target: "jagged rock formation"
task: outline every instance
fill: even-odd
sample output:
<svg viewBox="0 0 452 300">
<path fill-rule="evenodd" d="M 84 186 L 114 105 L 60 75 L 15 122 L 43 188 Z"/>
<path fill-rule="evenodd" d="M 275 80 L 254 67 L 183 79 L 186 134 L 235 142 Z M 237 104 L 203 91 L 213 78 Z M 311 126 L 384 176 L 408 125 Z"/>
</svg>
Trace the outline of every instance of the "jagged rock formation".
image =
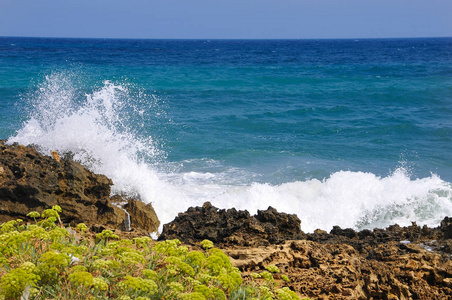
<svg viewBox="0 0 452 300">
<path fill-rule="evenodd" d="M 352 246 L 358 251 L 364 255 L 370 255 L 374 249 L 380 245 L 391 242 L 400 242 L 408 244 L 417 244 L 431 251 L 451 255 L 452 253 L 452 218 L 445 217 L 438 228 L 430 228 L 426 226 L 421 227 L 414 223 L 410 226 L 406 227 L 402 227 L 398 225 L 393 225 L 385 229 L 364 230 L 357 232 L 351 229 L 342 229 L 336 225 L 330 232 L 330 234 L 320 230 L 306 235 L 306 239 L 324 244 L 347 244 Z"/>
<path fill-rule="evenodd" d="M 270 207 L 264 211 L 258 211 L 257 216 L 250 216 L 249 211 L 238 211 L 234 208 L 226 210 L 220 210 L 207 202 L 201 207 L 190 207 L 186 213 L 180 213 L 173 222 L 164 225 L 162 234 L 160 235 L 159 240 L 170 239 L 179 239 L 184 242 L 190 244 L 197 244 L 204 239 L 208 239 L 217 244 L 253 246 L 258 245 L 267 245 L 281 242 L 291 239 L 299 239 L 304 236 L 300 228 L 301 222 L 297 216 L 277 212 L 274 208 Z"/>
<path fill-rule="evenodd" d="M 452 299 L 452 238 L 452 219 L 446 217 L 438 228 L 419 227 L 415 224 L 409 227 L 391 226 L 387 229 L 364 230 L 359 232 L 335 226 L 330 233 L 321 230 L 305 235 L 300 229 L 300 220 L 294 215 L 279 213 L 273 208 L 260 212 L 255 216 L 251 216 L 247 211 L 227 210 L 220 210 L 205 202 L 203 207 L 189 208 L 187 212 L 181 214 L 172 222 L 165 225 L 160 239 L 171 239 L 176 238 L 193 245 L 205 239 L 212 240 L 229 255 L 235 266 L 248 274 L 264 269 L 269 263 L 277 266 L 293 280 L 288 286 L 300 295 L 318 299 Z"/>
<path fill-rule="evenodd" d="M 18 218 L 27 219 L 26 214 L 31 211 L 36 211 L 40 212 L 55 205 L 59 205 L 64 210 L 61 217 L 63 222 L 73 225 L 83 222 L 89 225 L 100 225 L 118 229 L 122 228 L 127 215 L 118 203 L 127 203 L 126 209 L 130 214 L 132 221 L 132 228 L 150 232 L 157 231 L 159 224 L 158 218 L 151 206 L 132 199 L 124 199 L 119 196 L 110 197 L 112 181 L 105 176 L 92 173 L 81 165 L 69 158 L 63 158 L 59 161 L 49 156 L 42 155 L 33 148 L 20 145 L 6 145 L 4 141 L 0 141 L 0 222 Z"/>
</svg>

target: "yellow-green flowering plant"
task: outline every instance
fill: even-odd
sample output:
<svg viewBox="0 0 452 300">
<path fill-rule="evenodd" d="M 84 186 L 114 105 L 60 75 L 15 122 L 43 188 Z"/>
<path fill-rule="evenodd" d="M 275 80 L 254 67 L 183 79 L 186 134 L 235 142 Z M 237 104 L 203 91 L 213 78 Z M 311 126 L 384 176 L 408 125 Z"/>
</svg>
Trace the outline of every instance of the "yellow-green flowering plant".
<svg viewBox="0 0 452 300">
<path fill-rule="evenodd" d="M 88 226 L 82 223 L 77 225 L 74 230 L 63 226 L 60 219 L 61 207 L 55 206 L 40 213 L 34 212 L 29 213 L 28 217 L 34 220 L 34 224 L 26 224 L 18 219 L 0 224 L 0 300 L 25 299 L 53 299 L 82 300 L 105 299 L 134 300 L 175 299 L 204 299 L 208 300 L 247 299 L 299 299 L 296 293 L 285 287 L 276 290 L 276 281 L 284 283 L 290 279 L 284 275 L 279 275 L 277 281 L 272 275 L 281 272 L 276 266 L 269 265 L 264 272 L 254 274 L 250 283 L 244 284 L 240 270 L 234 267 L 229 258 L 210 241 L 206 240 L 201 242 L 202 251 L 195 250 L 191 251 L 178 240 L 155 242 L 149 237 L 119 240 L 119 236 L 111 230 L 105 230 L 95 236 L 95 240 L 87 238 Z"/>
</svg>

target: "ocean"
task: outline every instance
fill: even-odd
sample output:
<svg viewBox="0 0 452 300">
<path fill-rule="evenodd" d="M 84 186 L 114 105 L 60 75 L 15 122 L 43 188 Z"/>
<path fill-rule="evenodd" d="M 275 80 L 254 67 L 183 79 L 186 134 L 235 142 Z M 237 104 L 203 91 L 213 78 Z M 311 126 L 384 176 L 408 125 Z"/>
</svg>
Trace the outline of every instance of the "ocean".
<svg viewBox="0 0 452 300">
<path fill-rule="evenodd" d="M 69 152 L 92 171 L 106 175 L 113 180 L 112 193 L 127 195 L 152 204 L 162 223 L 166 223 L 191 206 L 199 206 L 208 201 L 218 208 L 247 209 L 251 214 L 271 206 L 282 212 L 298 214 L 303 232 L 311 232 L 318 228 L 329 231 L 336 224 L 343 228 L 370 229 L 397 224 L 405 226 L 415 222 L 419 225 L 437 226 L 445 216 L 452 216 L 452 38 L 404 39 L 293 40 L 135 40 L 24 38 L 2 37 L 0 41 L 0 138 L 26 145 L 33 144 L 46 154 L 55 149 L 62 155 Z"/>
</svg>

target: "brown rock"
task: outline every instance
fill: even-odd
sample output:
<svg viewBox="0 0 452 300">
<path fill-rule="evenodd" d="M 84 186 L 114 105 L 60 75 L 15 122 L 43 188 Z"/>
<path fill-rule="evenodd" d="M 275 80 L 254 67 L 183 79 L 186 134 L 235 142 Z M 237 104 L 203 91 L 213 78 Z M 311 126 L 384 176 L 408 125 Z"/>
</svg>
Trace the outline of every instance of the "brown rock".
<svg viewBox="0 0 452 300">
<path fill-rule="evenodd" d="M 129 199 L 127 204 L 123 206 L 130 215 L 131 221 L 131 226 L 141 228 L 149 232 L 153 232 L 157 231 L 160 223 L 154 210 L 151 204 L 146 204 L 140 201 L 133 199 Z"/>
<path fill-rule="evenodd" d="M 276 281 L 281 286 L 288 286 L 302 296 L 317 299 L 450 299 L 452 295 L 451 282 L 452 262 L 439 254 L 431 252 L 420 247 L 418 253 L 413 253 L 394 251 L 400 246 L 395 242 L 379 245 L 379 252 L 385 254 L 381 257 L 369 258 L 363 256 L 351 246 L 342 244 L 321 244 L 304 240 L 297 241 L 288 241 L 279 245 L 262 246 L 253 248 L 240 246 L 228 247 L 224 249 L 235 266 L 242 270 L 247 278 L 251 273 L 264 270 L 266 266 L 271 264 L 279 267 L 282 273 L 289 276 L 291 283 Z M 416 268 L 416 273 L 411 270 L 413 265 L 423 266 L 428 260 L 430 268 Z"/>
<path fill-rule="evenodd" d="M 243 245 L 247 246 L 254 245 L 264 245 L 280 243 L 288 239 L 296 239 L 301 238 L 303 234 L 300 228 L 300 219 L 295 215 L 291 215 L 283 213 L 278 213 L 274 208 L 270 207 L 264 211 L 258 211 L 257 216 L 252 216 L 246 211 L 237 211 L 236 209 L 220 210 L 207 202 L 201 207 L 191 207 L 185 213 L 181 213 L 171 222 L 163 226 L 163 231 L 158 240 L 171 239 L 179 239 L 185 243 L 196 244 L 207 238 L 217 244 Z"/>
<path fill-rule="evenodd" d="M 51 151 L 51 156 L 58 162 L 60 162 L 60 157 L 57 151 Z"/>
<path fill-rule="evenodd" d="M 120 228 L 126 218 L 126 214 L 123 209 L 113 204 L 110 196 L 112 181 L 105 176 L 92 173 L 81 165 L 69 158 L 64 158 L 59 161 L 48 156 L 42 155 L 33 148 L 15 144 L 10 146 L 6 145 L 4 141 L 0 141 L 0 222 L 18 218 L 27 219 L 26 214 L 33 211 L 41 212 L 58 204 L 63 210 L 61 217 L 63 222 L 73 225 L 83 222 L 89 225 L 99 224 L 114 228 Z M 158 227 L 158 221 L 150 206 L 145 209 L 136 209 L 131 213 L 132 217 L 140 221 L 135 224 L 148 231 L 156 231 Z M 150 215 L 153 221 L 143 220 Z M 134 217 L 135 212 L 140 215 Z M 143 207 L 139 204 L 134 207 Z"/>
<path fill-rule="evenodd" d="M 353 229 L 342 229 L 336 225 L 330 233 L 319 229 L 311 234 L 303 234 L 299 229 L 300 222 L 295 216 L 279 213 L 272 208 L 252 216 L 246 211 L 228 210 L 220 210 L 207 203 L 202 207 L 191 208 L 186 212 L 181 214 L 172 222 L 164 226 L 164 233 L 160 238 L 178 238 L 194 245 L 205 238 L 211 240 L 228 254 L 233 264 L 244 272 L 246 278 L 251 278 L 251 273 L 262 271 L 269 264 L 278 266 L 282 273 L 290 277 L 291 283 L 286 283 L 276 277 L 276 281 L 279 286 L 287 286 L 301 296 L 316 299 L 405 299 L 452 299 L 452 265 L 450 251 L 452 243 L 449 237 L 452 220 L 446 217 L 438 228 L 419 227 L 414 223 L 406 228 L 394 224 L 387 229 L 364 230 L 356 233 Z M 299 240 L 288 240 L 292 236 Z"/>
</svg>

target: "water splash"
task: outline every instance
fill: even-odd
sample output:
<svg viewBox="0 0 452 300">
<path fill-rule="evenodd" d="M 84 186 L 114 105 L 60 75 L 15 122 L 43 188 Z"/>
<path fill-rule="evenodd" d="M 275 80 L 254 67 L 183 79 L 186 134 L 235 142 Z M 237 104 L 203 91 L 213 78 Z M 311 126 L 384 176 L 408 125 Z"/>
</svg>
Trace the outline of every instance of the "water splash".
<svg viewBox="0 0 452 300">
<path fill-rule="evenodd" d="M 152 162 L 165 157 L 155 140 L 132 128 L 141 128 L 136 124 L 151 121 L 143 117 L 143 108 L 134 104 L 141 100 L 150 111 L 156 100 L 155 96 L 141 98 L 143 94 L 132 91 L 128 85 L 105 81 L 102 85 L 87 93 L 82 93 L 74 82 L 74 77 L 63 73 L 55 73 L 48 76 L 29 99 L 29 117 L 17 134 L 9 139 L 9 143 L 33 144 L 38 146 L 41 152 L 48 155 L 54 149 L 60 153 L 71 152 L 76 159 L 96 173 L 104 174 L 113 180 L 112 193 L 128 195 L 152 204 L 162 224 L 169 222 L 179 213 L 191 206 L 201 205 L 205 200 L 220 208 L 248 209 L 252 214 L 271 205 L 280 211 L 297 214 L 302 221 L 302 230 L 310 232 L 318 228 L 329 230 L 335 225 L 357 229 L 383 227 L 396 223 L 400 225 L 410 225 L 412 221 L 436 227 L 445 215 L 452 216 L 452 185 L 433 174 L 428 178 L 412 179 L 403 165 L 387 176 L 382 178 L 371 173 L 343 171 L 333 173 L 327 178 L 289 182 L 278 185 L 257 183 L 243 184 L 251 181 L 255 174 L 247 170 L 224 166 L 215 172 L 202 169 L 185 171 L 157 171 Z M 200 160 L 201 165 L 205 162 L 213 163 L 211 158 Z M 168 167 L 159 170 L 175 169 Z"/>
</svg>

